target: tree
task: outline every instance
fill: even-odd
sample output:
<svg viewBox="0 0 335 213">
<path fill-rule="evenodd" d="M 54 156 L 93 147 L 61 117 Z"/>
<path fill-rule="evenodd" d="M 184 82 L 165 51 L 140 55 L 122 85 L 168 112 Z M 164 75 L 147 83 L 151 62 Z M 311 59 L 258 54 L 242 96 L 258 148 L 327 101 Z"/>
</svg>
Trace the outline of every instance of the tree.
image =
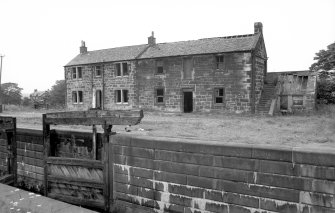
<svg viewBox="0 0 335 213">
<path fill-rule="evenodd" d="M 7 83 L 1 84 L 1 96 L 3 104 L 19 104 L 21 103 L 22 93 L 21 95 L 22 88 L 18 87 L 18 84 L 16 83 L 9 83 L 11 82 Z"/>
<path fill-rule="evenodd" d="M 53 85 L 50 91 L 50 95 L 49 102 L 51 106 L 63 106 L 65 105 L 66 85 L 65 80 L 57 80 L 55 84 L 56 85 Z"/>
<path fill-rule="evenodd" d="M 25 106 L 29 106 L 31 103 L 31 99 L 27 97 L 24 97 L 22 101 L 22 105 Z"/>
<path fill-rule="evenodd" d="M 335 42 L 327 46 L 327 50 L 320 50 L 317 54 L 316 52 L 316 57 L 314 57 L 314 60 L 318 60 L 316 62 L 311 65 L 310 70 L 313 71 L 318 72 L 320 78 L 323 79 L 331 79 L 335 77 Z"/>
<path fill-rule="evenodd" d="M 327 46 L 327 50 L 321 50 L 317 53 L 315 58 L 316 62 L 311 65 L 310 70 L 318 73 L 317 95 L 317 99 L 319 103 L 335 104 L 335 42 Z"/>
</svg>

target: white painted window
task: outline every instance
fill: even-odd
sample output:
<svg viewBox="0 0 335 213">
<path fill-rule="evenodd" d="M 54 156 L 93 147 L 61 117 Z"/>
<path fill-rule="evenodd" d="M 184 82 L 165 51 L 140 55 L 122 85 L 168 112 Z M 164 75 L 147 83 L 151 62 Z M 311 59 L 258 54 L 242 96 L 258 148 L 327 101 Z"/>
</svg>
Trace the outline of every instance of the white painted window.
<svg viewBox="0 0 335 213">
<path fill-rule="evenodd" d="M 116 63 L 115 66 L 116 72 L 116 76 L 125 76 L 129 74 L 130 68 L 130 64 L 129 64 L 125 62 L 121 63 Z"/>
<path fill-rule="evenodd" d="M 82 77 L 82 67 L 73 67 L 72 70 L 71 76 L 72 74 L 72 79 L 81 79 Z"/>
<path fill-rule="evenodd" d="M 115 90 L 115 102 L 118 104 L 127 104 L 129 100 L 128 94 L 128 90 L 121 89 L 119 90 Z"/>
<path fill-rule="evenodd" d="M 72 94 L 72 100 L 73 104 L 82 104 L 83 102 L 83 91 L 73 91 Z"/>
</svg>

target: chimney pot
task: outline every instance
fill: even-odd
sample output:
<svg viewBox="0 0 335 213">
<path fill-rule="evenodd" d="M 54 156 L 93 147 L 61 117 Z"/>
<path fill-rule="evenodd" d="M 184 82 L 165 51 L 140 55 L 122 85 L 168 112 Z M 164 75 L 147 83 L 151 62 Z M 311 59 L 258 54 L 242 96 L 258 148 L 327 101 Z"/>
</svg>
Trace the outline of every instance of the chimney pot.
<svg viewBox="0 0 335 213">
<path fill-rule="evenodd" d="M 255 22 L 254 25 L 254 34 L 261 33 L 263 32 L 263 26 L 261 22 Z"/>
<path fill-rule="evenodd" d="M 81 43 L 80 50 L 80 54 L 88 53 L 87 52 L 87 47 L 85 45 L 85 41 L 82 40 Z"/>
</svg>

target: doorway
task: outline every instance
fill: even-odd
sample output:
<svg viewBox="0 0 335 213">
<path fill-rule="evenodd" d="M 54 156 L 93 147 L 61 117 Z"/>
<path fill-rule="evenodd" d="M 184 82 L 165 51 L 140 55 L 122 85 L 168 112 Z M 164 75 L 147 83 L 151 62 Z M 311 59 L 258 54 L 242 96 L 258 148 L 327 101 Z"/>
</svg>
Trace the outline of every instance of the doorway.
<svg viewBox="0 0 335 213">
<path fill-rule="evenodd" d="M 102 107 L 102 91 L 101 90 L 97 90 L 96 93 L 96 107 L 97 109 L 101 109 Z"/>
<path fill-rule="evenodd" d="M 189 113 L 193 111 L 193 92 L 191 91 L 185 91 L 183 92 L 184 100 L 184 111 L 185 113 Z"/>
</svg>

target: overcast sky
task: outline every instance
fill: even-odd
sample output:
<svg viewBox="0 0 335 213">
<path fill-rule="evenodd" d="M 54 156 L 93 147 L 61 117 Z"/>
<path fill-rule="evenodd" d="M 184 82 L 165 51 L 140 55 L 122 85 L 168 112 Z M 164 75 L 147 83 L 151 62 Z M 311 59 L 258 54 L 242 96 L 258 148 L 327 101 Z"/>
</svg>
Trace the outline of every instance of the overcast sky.
<svg viewBox="0 0 335 213">
<path fill-rule="evenodd" d="M 89 50 L 93 50 L 147 43 L 147 37 L 154 31 L 157 42 L 168 42 L 253 33 L 253 22 L 262 22 L 266 48 L 268 55 L 268 71 L 306 70 L 313 63 L 314 54 L 335 41 L 335 0 L 280 0 L 276 1 L 264 0 L 231 0 L 227 1 L 221 0 L 125 0 L 90 0 L 59 0 L 55 1 L 41 0 L 0 0 L 0 54 L 6 55 L 3 59 L 2 83 L 9 82 L 14 82 L 24 89 L 23 93 L 31 93 L 34 89 L 43 90 L 50 89 L 56 80 L 64 79 L 64 66 L 79 53 L 80 40 L 84 40 Z"/>
</svg>

